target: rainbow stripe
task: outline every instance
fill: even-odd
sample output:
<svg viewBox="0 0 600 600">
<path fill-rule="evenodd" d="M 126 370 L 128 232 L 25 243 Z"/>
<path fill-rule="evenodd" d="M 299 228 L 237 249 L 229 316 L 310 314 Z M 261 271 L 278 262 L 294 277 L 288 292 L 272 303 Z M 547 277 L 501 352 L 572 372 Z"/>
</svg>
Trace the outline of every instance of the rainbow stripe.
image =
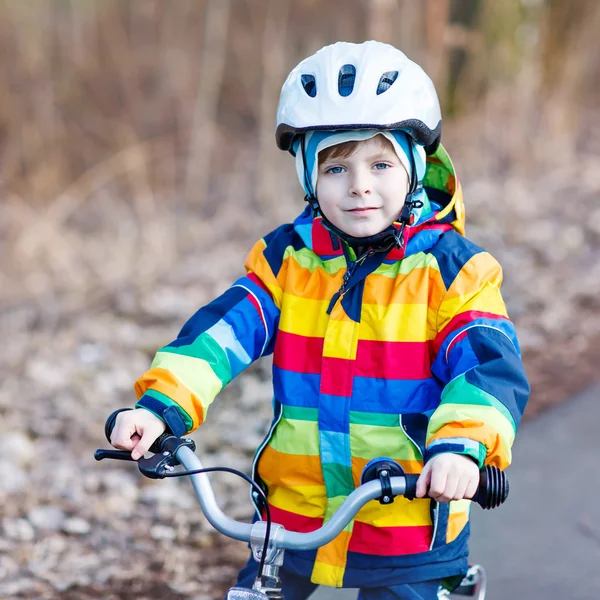
<svg viewBox="0 0 600 600">
<path fill-rule="evenodd" d="M 406 247 L 367 258 L 361 268 L 362 277 L 332 304 L 354 253 L 306 210 L 293 224 L 282 226 L 255 244 L 246 261 L 247 275 L 190 319 L 175 341 L 158 352 L 150 370 L 137 381 L 138 405 L 153 411 L 174 428 L 190 431 L 203 422 L 211 402 L 225 385 L 258 357 L 273 353 L 273 383 L 277 416 L 269 436 L 257 454 L 255 476 L 265 485 L 274 520 L 293 531 L 313 531 L 329 520 L 346 497 L 358 486 L 365 463 L 381 455 L 395 459 L 408 473 L 419 473 L 426 459 L 442 451 L 471 455 L 477 462 L 507 467 L 511 460 L 510 450 L 529 392 L 521 362 L 518 343 L 499 291 L 503 273 L 494 258 L 462 237 L 464 214 L 461 189 L 443 147 L 429 160 L 425 184 L 435 211 L 407 229 Z M 314 582 L 339 587 L 352 580 L 348 564 L 364 564 L 374 569 L 428 564 L 426 558 L 432 550 L 430 578 L 436 577 L 436 564 L 464 561 L 469 502 L 461 501 L 438 507 L 428 499 L 410 501 L 398 497 L 391 506 L 369 502 L 339 536 L 315 553 L 310 574 Z"/>
</svg>

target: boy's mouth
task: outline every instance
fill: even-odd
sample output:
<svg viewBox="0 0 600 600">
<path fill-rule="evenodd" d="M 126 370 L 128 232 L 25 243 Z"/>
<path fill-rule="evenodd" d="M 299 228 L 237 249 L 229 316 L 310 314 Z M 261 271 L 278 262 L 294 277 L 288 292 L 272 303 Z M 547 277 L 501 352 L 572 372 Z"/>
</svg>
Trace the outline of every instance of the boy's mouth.
<svg viewBox="0 0 600 600">
<path fill-rule="evenodd" d="M 358 208 L 350 209 L 346 212 L 357 213 L 365 213 L 371 211 L 377 210 L 377 207 L 362 207 Z"/>
</svg>

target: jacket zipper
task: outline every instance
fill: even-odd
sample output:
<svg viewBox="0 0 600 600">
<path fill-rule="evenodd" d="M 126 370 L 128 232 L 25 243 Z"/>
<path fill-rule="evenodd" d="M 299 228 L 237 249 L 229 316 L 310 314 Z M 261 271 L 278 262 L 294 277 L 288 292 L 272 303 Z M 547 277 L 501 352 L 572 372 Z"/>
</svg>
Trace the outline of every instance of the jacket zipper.
<svg viewBox="0 0 600 600">
<path fill-rule="evenodd" d="M 264 450 L 272 438 L 274 432 L 283 415 L 283 407 L 280 408 L 279 414 L 276 419 L 272 424 L 265 438 L 257 450 L 252 463 L 251 474 L 252 479 L 260 485 L 263 481 L 259 481 L 258 472 L 258 462 Z M 258 504 L 253 492 L 252 487 L 250 490 L 250 498 L 252 503 L 259 518 L 262 518 Z"/>
<path fill-rule="evenodd" d="M 339 289 L 333 296 L 326 312 L 330 314 L 334 306 L 341 297 L 342 299 L 347 291 L 347 288 L 351 279 L 358 267 L 362 265 L 365 261 L 377 252 L 373 249 L 369 249 L 354 261 L 351 260 L 346 253 L 346 249 L 344 247 L 344 255 L 349 265 L 343 277 L 342 285 Z"/>
<path fill-rule="evenodd" d="M 432 506 L 432 524 L 433 528 L 432 535 L 432 539 L 429 550 L 431 551 L 435 542 L 438 528 L 439 514 L 438 503 L 431 499 Z M 423 453 L 420 447 L 408 433 L 402 421 L 402 413 L 399 416 L 399 422 L 402 430 L 404 434 L 410 441 L 418 452 L 422 460 L 424 459 Z"/>
</svg>

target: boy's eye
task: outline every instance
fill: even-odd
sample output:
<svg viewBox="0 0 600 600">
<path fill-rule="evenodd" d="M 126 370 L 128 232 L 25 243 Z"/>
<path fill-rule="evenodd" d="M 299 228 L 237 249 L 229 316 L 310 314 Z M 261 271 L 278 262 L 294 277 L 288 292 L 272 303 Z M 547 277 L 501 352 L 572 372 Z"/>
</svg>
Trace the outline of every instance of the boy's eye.
<svg viewBox="0 0 600 600">
<path fill-rule="evenodd" d="M 325 173 L 339 174 L 343 172 L 344 170 L 344 168 L 340 166 L 334 166 L 326 169 Z"/>
<path fill-rule="evenodd" d="M 376 163 L 374 166 L 375 169 L 379 170 L 383 170 L 388 168 L 390 166 L 386 163 L 380 162 L 381 163 Z"/>
</svg>

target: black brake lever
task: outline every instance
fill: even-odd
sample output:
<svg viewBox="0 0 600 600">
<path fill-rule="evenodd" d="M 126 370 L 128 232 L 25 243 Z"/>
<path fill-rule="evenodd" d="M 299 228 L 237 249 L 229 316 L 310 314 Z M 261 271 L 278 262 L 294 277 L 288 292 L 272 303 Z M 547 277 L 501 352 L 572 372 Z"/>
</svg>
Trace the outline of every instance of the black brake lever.
<svg viewBox="0 0 600 600">
<path fill-rule="evenodd" d="M 188 438 L 180 438 L 164 432 L 152 445 L 150 451 L 154 453 L 151 457 L 147 458 L 142 457 L 137 461 L 140 472 L 145 476 L 152 479 L 160 479 L 173 470 L 175 466 L 180 464 L 176 457 L 176 452 L 182 447 L 188 447 L 194 452 L 196 448 L 194 441 Z M 94 454 L 95 460 L 111 459 L 133 461 L 130 451 L 103 449 L 97 449 Z"/>
</svg>

